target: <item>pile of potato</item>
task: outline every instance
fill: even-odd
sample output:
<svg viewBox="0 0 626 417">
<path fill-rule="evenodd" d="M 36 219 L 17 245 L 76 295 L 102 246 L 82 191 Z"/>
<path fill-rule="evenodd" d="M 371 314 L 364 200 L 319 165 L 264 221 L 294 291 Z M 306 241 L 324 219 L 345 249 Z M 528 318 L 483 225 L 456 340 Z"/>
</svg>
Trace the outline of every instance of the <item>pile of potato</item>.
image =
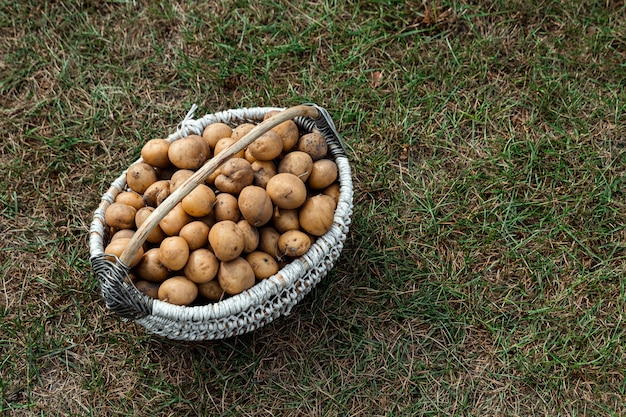
<svg viewBox="0 0 626 417">
<path fill-rule="evenodd" d="M 297 124 L 289 120 L 268 131 L 239 153 L 231 157 L 188 194 L 151 230 L 144 244 L 131 260 L 131 276 L 137 288 L 148 296 L 177 305 L 199 305 L 217 301 L 250 288 L 258 282 L 275 274 L 289 261 L 304 254 L 318 237 L 329 231 L 339 197 L 338 167 L 328 154 L 327 144 L 323 136 L 317 133 L 300 134 Z M 111 238 L 104 252 L 119 257 L 135 232 L 154 210 L 188 178 L 212 157 L 249 132 L 255 125 L 248 122 L 232 128 L 225 123 L 214 123 L 206 127 L 201 135 L 193 135 L 171 142 L 161 139 L 152 139 L 143 146 L 141 153 L 143 162 L 136 163 L 127 170 L 127 187 L 106 210 L 105 218 Z M 277 112 L 268 112 L 266 119 Z"/>
</svg>

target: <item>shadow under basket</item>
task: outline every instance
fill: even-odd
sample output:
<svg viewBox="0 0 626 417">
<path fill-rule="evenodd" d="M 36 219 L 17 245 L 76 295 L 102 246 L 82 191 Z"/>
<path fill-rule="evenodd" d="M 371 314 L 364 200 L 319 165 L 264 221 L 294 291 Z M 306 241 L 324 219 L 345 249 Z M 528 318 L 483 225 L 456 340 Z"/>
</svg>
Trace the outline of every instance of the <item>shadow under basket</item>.
<svg viewBox="0 0 626 417">
<path fill-rule="evenodd" d="M 127 190 L 125 170 L 110 186 L 94 213 L 90 229 L 89 243 L 91 264 L 107 308 L 125 320 L 133 320 L 144 327 L 151 333 L 175 340 L 215 340 L 248 333 L 269 323 L 280 316 L 289 315 L 295 305 L 303 299 L 330 271 L 341 254 L 350 225 L 353 206 L 353 190 L 350 166 L 344 146 L 331 118 L 325 109 L 313 103 L 287 109 L 268 107 L 234 109 L 206 115 L 198 119 L 193 119 L 194 107 L 167 140 L 174 141 L 192 134 L 201 135 L 205 127 L 213 123 L 222 122 L 234 127 L 243 123 L 258 123 L 256 136 L 285 120 L 293 120 L 298 126 L 301 133 L 318 132 L 324 136 L 328 145 L 328 157 L 334 160 L 338 167 L 339 198 L 330 230 L 316 240 L 305 254 L 288 263 L 274 275 L 258 282 L 251 288 L 241 293 L 210 304 L 194 306 L 179 306 L 148 297 L 137 289 L 128 277 L 129 269 L 123 261 L 124 254 L 114 263 L 105 254 L 108 227 L 103 214 L 119 193 Z M 253 140 L 251 132 L 234 145 L 218 154 L 226 159 L 228 153 L 233 154 Z M 189 191 L 206 177 L 198 172 L 197 178 L 190 178 Z M 263 122 L 266 112 L 279 110 L 278 115 Z M 216 155 L 214 167 L 208 167 L 210 160 L 199 171 L 207 167 L 205 173 L 214 171 L 218 163 Z M 172 203 L 182 200 L 184 191 L 179 195 L 171 194 Z M 137 248 L 144 242 L 139 238 Z M 152 214 L 158 217 L 157 210 Z"/>
</svg>

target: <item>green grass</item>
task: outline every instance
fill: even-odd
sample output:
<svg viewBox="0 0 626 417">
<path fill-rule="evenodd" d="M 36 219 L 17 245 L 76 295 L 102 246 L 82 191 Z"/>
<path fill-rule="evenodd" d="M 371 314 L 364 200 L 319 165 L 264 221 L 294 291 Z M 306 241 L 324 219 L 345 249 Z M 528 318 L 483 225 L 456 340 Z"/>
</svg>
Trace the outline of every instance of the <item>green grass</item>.
<svg viewBox="0 0 626 417">
<path fill-rule="evenodd" d="M 172 2 L 4 2 L 0 7 L 0 232 L 0 415 L 301 415 L 348 416 L 515 415 L 624 415 L 626 230 L 624 224 L 626 160 L 623 81 L 626 77 L 624 5 L 619 2 L 495 1 L 362 1 L 309 3 L 262 0 L 251 7 L 243 1 L 212 1 L 194 5 Z M 289 106 L 314 101 L 329 109 L 350 151 L 355 191 L 353 225 L 341 260 L 332 272 L 292 313 L 251 334 L 219 342 L 179 343 L 158 338 L 106 311 L 88 261 L 87 235 L 92 213 L 109 183 L 135 158 L 146 139 L 168 135 L 195 102 L 205 114 L 238 107 L 273 105 Z"/>
</svg>

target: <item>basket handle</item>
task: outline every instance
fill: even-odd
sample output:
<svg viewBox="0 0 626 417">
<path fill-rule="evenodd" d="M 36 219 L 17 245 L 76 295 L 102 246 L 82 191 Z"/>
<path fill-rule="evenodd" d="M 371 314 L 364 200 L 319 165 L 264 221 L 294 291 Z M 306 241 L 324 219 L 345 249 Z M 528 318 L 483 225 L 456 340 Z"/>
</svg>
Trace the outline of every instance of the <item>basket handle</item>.
<svg viewBox="0 0 626 417">
<path fill-rule="evenodd" d="M 176 205 L 199 184 L 203 183 L 205 179 L 232 156 L 243 149 L 265 133 L 283 122 L 299 117 L 307 117 L 315 119 L 319 116 L 319 110 L 313 106 L 299 105 L 287 109 L 269 118 L 253 128 L 250 132 L 212 158 L 200 168 L 155 209 L 134 234 L 119 259 L 120 263 L 127 267 L 130 263 L 135 253 L 143 244 L 152 230 L 165 216 Z"/>
</svg>

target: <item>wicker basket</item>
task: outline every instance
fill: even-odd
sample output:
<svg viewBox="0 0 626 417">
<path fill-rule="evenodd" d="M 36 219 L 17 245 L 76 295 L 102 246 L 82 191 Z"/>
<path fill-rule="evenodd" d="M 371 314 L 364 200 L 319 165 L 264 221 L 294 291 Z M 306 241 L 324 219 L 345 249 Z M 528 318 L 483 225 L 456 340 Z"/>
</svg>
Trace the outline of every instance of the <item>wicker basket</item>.
<svg viewBox="0 0 626 417">
<path fill-rule="evenodd" d="M 327 111 L 313 103 L 288 109 L 266 107 L 235 109 L 207 115 L 199 119 L 193 119 L 194 107 L 172 135 L 167 140 L 174 141 L 190 134 L 201 134 L 206 125 L 221 122 L 234 126 L 244 123 L 260 123 L 267 111 L 280 110 L 279 114 L 258 125 L 253 131 L 220 154 L 222 161 L 244 147 L 256 137 L 285 120 L 292 118 L 303 132 L 318 131 L 325 137 L 329 146 L 329 153 L 339 168 L 340 195 L 331 230 L 316 240 L 307 253 L 289 263 L 273 276 L 258 283 L 250 289 L 216 303 L 199 306 L 178 306 L 150 298 L 139 291 L 128 278 L 129 268 L 125 266 L 132 255 L 143 243 L 147 234 L 175 203 L 179 201 L 210 173 L 215 170 L 220 162 L 217 156 L 211 159 L 161 205 L 135 234 L 125 253 L 114 263 L 105 258 L 104 249 L 108 237 L 104 217 L 105 210 L 126 187 L 126 170 L 115 180 L 102 198 L 99 206 L 95 212 L 90 229 L 90 259 L 94 273 L 99 282 L 102 296 L 108 309 L 126 320 L 134 320 L 152 333 L 176 340 L 204 340 L 221 339 L 250 332 L 281 316 L 290 314 L 292 309 L 331 269 L 342 251 L 351 220 L 353 194 L 351 172 L 345 149 Z"/>
</svg>

